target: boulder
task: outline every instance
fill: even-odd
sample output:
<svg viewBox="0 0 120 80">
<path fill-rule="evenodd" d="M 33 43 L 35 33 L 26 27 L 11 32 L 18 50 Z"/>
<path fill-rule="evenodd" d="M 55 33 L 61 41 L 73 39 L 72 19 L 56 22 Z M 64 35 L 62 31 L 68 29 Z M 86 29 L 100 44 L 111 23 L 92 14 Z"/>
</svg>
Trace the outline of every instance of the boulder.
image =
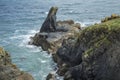
<svg viewBox="0 0 120 80">
<path fill-rule="evenodd" d="M 46 79 L 47 80 L 56 80 L 55 74 L 51 73 L 49 73 Z"/>
<path fill-rule="evenodd" d="M 0 48 L 0 80 L 34 80 L 32 76 L 29 74 L 23 71 L 20 71 L 17 67 L 16 65 L 11 62 L 11 58 L 7 51 L 5 51 L 1 46 Z"/>
</svg>

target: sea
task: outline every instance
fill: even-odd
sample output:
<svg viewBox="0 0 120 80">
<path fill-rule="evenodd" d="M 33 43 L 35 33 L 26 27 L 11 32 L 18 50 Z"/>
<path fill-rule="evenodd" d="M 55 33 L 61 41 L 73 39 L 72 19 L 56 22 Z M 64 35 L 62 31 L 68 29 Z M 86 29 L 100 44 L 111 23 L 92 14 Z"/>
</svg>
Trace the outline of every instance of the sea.
<svg viewBox="0 0 120 80">
<path fill-rule="evenodd" d="M 32 45 L 28 45 L 29 40 L 30 42 L 30 37 L 32 36 L 40 30 L 41 26 L 45 19 L 47 15 L 49 10 L 52 6 L 56 6 L 59 8 L 57 14 L 57 20 L 64 20 L 71 19 L 75 21 L 76 22 L 80 23 L 82 27 L 87 27 L 85 26 L 91 25 L 95 23 L 100 23 L 101 19 L 105 17 L 105 16 L 109 16 L 114 13 L 116 14 L 120 14 L 120 0 L 0 0 L 0 46 L 4 47 L 10 54 L 12 59 L 12 62 L 16 64 L 20 69 L 29 73 L 32 74 L 35 80 L 45 80 L 47 75 L 49 72 L 53 72 L 56 65 L 53 61 L 50 54 L 47 54 L 47 52 L 42 50 L 41 47 L 37 47 Z M 58 80 L 60 80 L 59 77 Z"/>
</svg>

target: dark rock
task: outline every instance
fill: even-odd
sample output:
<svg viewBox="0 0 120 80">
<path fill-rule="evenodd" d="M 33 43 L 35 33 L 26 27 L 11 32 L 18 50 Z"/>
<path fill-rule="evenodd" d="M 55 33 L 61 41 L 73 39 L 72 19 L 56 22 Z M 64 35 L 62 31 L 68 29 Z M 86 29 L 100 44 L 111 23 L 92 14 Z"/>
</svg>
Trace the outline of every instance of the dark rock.
<svg viewBox="0 0 120 80">
<path fill-rule="evenodd" d="M 43 24 L 41 29 L 39 33 L 36 33 L 34 37 L 31 37 L 31 42 L 30 40 L 29 44 L 39 46 L 41 46 L 43 50 L 48 51 L 50 53 L 54 53 L 52 54 L 56 53 L 57 50 L 61 45 L 64 39 L 66 39 L 72 36 L 74 36 L 79 33 L 79 32 L 81 28 L 80 29 L 80 25 L 79 23 L 75 23 L 73 20 L 57 21 L 56 23 L 56 13 L 58 8 L 56 7 L 52 7 L 50 10 L 48 15 L 44 23 Z M 54 56 L 53 56 L 54 58 L 56 57 Z"/>
<path fill-rule="evenodd" d="M 42 25 L 41 30 L 40 28 L 40 32 L 51 32 L 56 31 L 56 24 L 57 26 L 56 21 L 56 15 L 58 8 L 56 7 L 52 7 L 50 10 L 48 15 L 46 19 Z"/>
<path fill-rule="evenodd" d="M 4 49 L 0 47 L 0 80 L 34 80 L 32 76 L 29 74 L 23 71 L 20 71 L 15 64 L 12 63 L 11 60 L 10 56 Z"/>
<path fill-rule="evenodd" d="M 120 78 L 120 43 L 120 26 L 117 25 L 120 25 L 120 20 L 119 18 L 114 20 L 112 20 L 108 22 L 95 25 L 94 25 L 83 30 L 78 37 L 78 39 L 75 43 L 75 46 L 70 49 L 71 52 L 64 50 L 59 53 L 58 57 L 61 61 L 63 64 L 64 62 L 66 63 L 70 62 L 70 64 L 73 64 L 66 55 L 69 56 L 70 56 L 74 59 L 73 60 L 77 58 L 73 57 L 75 56 L 70 54 L 77 54 L 75 53 L 82 54 L 82 56 L 80 55 L 76 56 L 82 59 L 82 62 L 78 60 L 79 61 L 75 60 L 74 64 L 76 62 L 79 64 L 75 64 L 73 65 L 68 67 L 68 69 L 65 73 L 64 78 L 64 80 L 119 80 Z M 62 66 L 63 65 L 58 63 L 59 66 Z M 69 50 L 68 48 L 67 50 Z M 58 67 L 60 68 L 62 67 Z M 68 52 L 70 53 L 67 53 Z M 81 63 L 78 63 L 79 62 Z"/>
<path fill-rule="evenodd" d="M 83 73 L 81 72 L 83 72 L 82 69 L 82 65 L 77 65 L 79 66 L 76 66 L 69 68 L 69 70 L 65 73 L 64 78 L 64 80 L 83 80 L 85 79 L 81 79 L 81 77 Z"/>
<path fill-rule="evenodd" d="M 96 24 L 86 28 L 80 32 L 80 25 L 77 23 L 73 23 L 75 22 L 71 20 L 63 21 L 59 21 L 54 25 L 57 25 L 54 30 L 54 28 L 53 26 L 51 31 L 51 29 L 45 30 L 47 29 L 44 29 L 40 32 L 49 32 L 49 34 L 41 36 L 41 33 L 37 34 L 33 37 L 33 42 L 31 43 L 38 46 L 42 46 L 44 50 L 46 50 L 52 53 L 53 53 L 53 57 L 54 59 L 57 63 L 58 68 L 59 68 L 57 72 L 59 75 L 64 76 L 64 80 L 120 80 L 120 17 L 117 15 L 114 14 L 110 16 L 112 17 L 105 18 L 102 22 L 101 24 Z M 52 23 L 48 23 L 44 25 L 47 25 Z M 49 19 L 48 22 L 50 22 Z M 54 24 L 55 20 L 53 23 Z M 54 31 L 56 32 L 51 32 Z M 52 76 L 51 74 L 50 77 Z"/>
<path fill-rule="evenodd" d="M 57 28 L 56 32 L 52 32 L 46 33 L 47 32 L 41 33 L 36 33 L 34 37 L 32 37 L 30 42 L 28 43 L 31 44 L 38 46 L 41 46 L 43 50 L 47 51 L 51 53 L 56 53 L 57 50 L 61 45 L 64 39 L 66 39 L 70 37 L 74 36 L 79 33 L 80 29 L 77 27 L 75 27 L 79 25 L 78 24 L 74 24 L 70 25 L 67 23 L 66 23 L 62 24 L 62 25 L 57 27 L 56 30 Z"/>
<path fill-rule="evenodd" d="M 63 63 L 61 67 L 60 65 L 58 71 L 57 70 L 58 75 L 63 76 L 64 76 L 64 74 L 68 71 L 69 67 L 66 63 Z"/>
<path fill-rule="evenodd" d="M 39 33 L 36 33 L 34 37 L 32 37 L 30 42 L 28 43 L 31 44 L 38 46 L 41 46 L 43 50 L 48 51 L 50 53 L 52 53 L 53 59 L 54 61 L 58 63 L 59 70 L 56 72 L 60 75 L 63 76 L 69 69 L 70 68 L 81 63 L 82 58 L 81 54 L 82 56 L 82 51 L 81 49 L 77 51 L 80 52 L 81 50 L 81 53 L 77 53 L 74 48 L 76 40 L 77 40 L 77 36 L 78 36 L 81 29 L 80 24 L 78 23 L 76 23 L 72 20 L 58 21 L 54 20 L 54 22 L 49 21 L 49 20 L 51 13 L 52 12 L 52 14 L 56 14 L 53 9 L 53 13 L 52 10 L 51 9 L 48 15 L 48 16 L 43 24 L 41 29 Z M 52 25 L 56 24 L 55 29 L 52 27 L 50 30 L 49 28 L 51 27 L 51 23 Z M 57 9 L 55 10 L 56 12 L 57 10 Z M 76 53 L 74 54 L 71 53 Z M 61 46 L 62 44 L 62 48 Z M 57 55 L 56 53 L 57 51 Z"/>
<path fill-rule="evenodd" d="M 47 50 L 46 51 L 50 48 L 50 43 L 46 40 L 48 36 L 48 34 L 46 33 L 36 33 L 38 34 L 34 34 L 36 35 L 30 39 L 32 40 L 28 43 L 31 44 L 38 46 L 42 46 L 43 50 Z"/>
<path fill-rule="evenodd" d="M 55 74 L 51 73 L 49 73 L 46 79 L 47 80 L 56 80 Z"/>
<path fill-rule="evenodd" d="M 81 49 L 78 49 L 78 52 L 74 51 L 77 50 L 73 47 L 75 47 L 76 38 L 69 38 L 65 40 L 63 40 L 62 46 L 58 49 L 56 54 L 57 56 L 57 63 L 59 68 L 58 71 L 59 76 L 60 75 L 64 75 L 68 70 L 70 68 L 76 65 L 79 65 L 82 61 L 82 53 L 83 53 Z M 65 64 L 66 64 L 66 66 L 62 66 Z"/>
<path fill-rule="evenodd" d="M 69 39 L 63 40 L 62 47 L 59 48 L 58 50 L 57 53 L 56 53 L 59 58 L 61 58 L 61 61 L 62 61 L 68 64 L 69 66 L 73 66 L 79 64 L 81 62 L 81 58 L 82 58 L 82 51 L 81 54 L 77 54 L 76 52 L 75 54 L 72 53 L 74 52 L 74 49 L 73 49 L 75 45 L 75 42 L 76 42 L 75 38 L 68 38 Z M 79 63 L 76 63 L 76 62 L 79 62 Z M 81 56 L 81 58 L 79 56 Z M 80 62 L 79 62 L 80 61 Z"/>
</svg>

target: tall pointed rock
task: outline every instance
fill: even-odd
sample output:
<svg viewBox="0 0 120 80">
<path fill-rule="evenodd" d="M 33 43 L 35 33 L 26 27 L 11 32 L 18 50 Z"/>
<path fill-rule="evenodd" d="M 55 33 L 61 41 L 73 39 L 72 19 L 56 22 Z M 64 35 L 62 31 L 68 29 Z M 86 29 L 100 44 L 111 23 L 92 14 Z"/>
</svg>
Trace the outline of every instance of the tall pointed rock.
<svg viewBox="0 0 120 80">
<path fill-rule="evenodd" d="M 40 28 L 40 32 L 52 32 L 56 31 L 56 15 L 58 8 L 59 7 L 51 7 L 50 11 L 49 9 L 49 15 L 48 13 L 47 17 L 42 25 L 41 30 Z"/>
</svg>

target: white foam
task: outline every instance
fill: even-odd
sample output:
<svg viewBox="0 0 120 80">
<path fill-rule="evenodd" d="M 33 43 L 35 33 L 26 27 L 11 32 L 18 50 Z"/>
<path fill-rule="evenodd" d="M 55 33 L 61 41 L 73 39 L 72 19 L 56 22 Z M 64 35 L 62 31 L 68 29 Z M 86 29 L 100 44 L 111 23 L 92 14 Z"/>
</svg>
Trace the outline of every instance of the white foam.
<svg viewBox="0 0 120 80">
<path fill-rule="evenodd" d="M 71 11 L 68 12 L 73 13 L 72 9 Z"/>
<path fill-rule="evenodd" d="M 13 33 L 15 34 L 11 37 L 10 38 L 11 40 L 19 42 L 15 44 L 18 44 L 19 47 L 25 47 L 30 48 L 34 48 L 34 46 L 30 45 L 28 45 L 29 40 L 30 42 L 30 37 L 34 36 L 36 32 L 37 33 L 39 31 L 35 30 L 17 30 Z M 21 34 L 21 32 L 24 32 L 26 34 Z M 38 50 L 37 49 L 37 51 L 38 51 Z"/>
<path fill-rule="evenodd" d="M 80 23 L 81 27 L 86 27 L 86 26 L 83 22 L 77 21 L 74 23 Z"/>
<path fill-rule="evenodd" d="M 95 21 L 89 22 L 91 21 L 85 22 L 76 21 L 76 23 L 80 23 L 81 25 L 81 27 L 87 27 L 88 25 L 92 25 L 96 23 L 100 23 L 100 21 Z"/>
<path fill-rule="evenodd" d="M 47 61 L 47 60 L 39 58 L 36 59 L 42 63 L 46 63 Z"/>
<path fill-rule="evenodd" d="M 49 12 L 45 12 L 46 16 L 48 13 Z"/>
<path fill-rule="evenodd" d="M 41 59 L 41 63 L 46 63 L 48 61 L 42 60 Z"/>
</svg>

